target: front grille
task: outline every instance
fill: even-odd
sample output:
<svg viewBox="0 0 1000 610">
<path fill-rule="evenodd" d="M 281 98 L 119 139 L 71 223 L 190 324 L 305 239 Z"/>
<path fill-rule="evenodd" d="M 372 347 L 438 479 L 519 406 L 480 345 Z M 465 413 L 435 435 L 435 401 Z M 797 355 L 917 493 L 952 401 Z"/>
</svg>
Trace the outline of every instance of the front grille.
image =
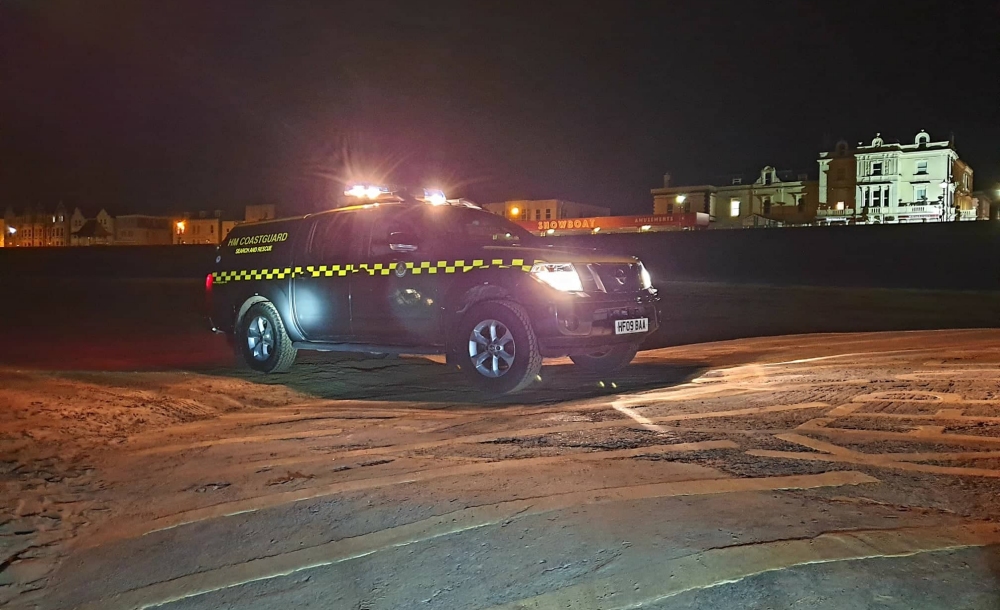
<svg viewBox="0 0 1000 610">
<path fill-rule="evenodd" d="M 635 293 L 641 291 L 641 277 L 638 263 L 595 263 L 587 266 L 603 286 L 605 291 L 610 294 L 625 293 Z"/>
</svg>

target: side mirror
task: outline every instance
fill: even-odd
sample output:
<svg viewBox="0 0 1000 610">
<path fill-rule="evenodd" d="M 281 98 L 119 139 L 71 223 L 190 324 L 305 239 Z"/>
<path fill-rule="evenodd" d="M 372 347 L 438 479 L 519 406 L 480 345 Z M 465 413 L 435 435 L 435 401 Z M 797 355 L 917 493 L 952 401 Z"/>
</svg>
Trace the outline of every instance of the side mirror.
<svg viewBox="0 0 1000 610">
<path fill-rule="evenodd" d="M 418 250 L 419 244 L 419 240 L 416 235 L 405 231 L 395 232 L 389 234 L 389 246 L 391 251 L 396 252 L 414 252 Z"/>
</svg>

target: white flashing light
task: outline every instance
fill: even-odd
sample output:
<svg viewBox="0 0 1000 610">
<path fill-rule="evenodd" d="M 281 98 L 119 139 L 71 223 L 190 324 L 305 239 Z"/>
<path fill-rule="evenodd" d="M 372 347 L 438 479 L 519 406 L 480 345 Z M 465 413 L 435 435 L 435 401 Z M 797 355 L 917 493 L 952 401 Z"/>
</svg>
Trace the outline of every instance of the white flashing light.
<svg viewBox="0 0 1000 610">
<path fill-rule="evenodd" d="M 387 188 L 374 185 L 356 184 L 344 191 L 345 195 L 362 199 L 376 200 L 381 195 L 389 192 Z"/>
<path fill-rule="evenodd" d="M 555 233 L 555 229 L 549 228 L 546 232 L 547 235 L 552 235 Z"/>
<path fill-rule="evenodd" d="M 641 227 L 641 231 L 646 232 L 644 231 L 648 231 L 653 227 L 650 225 L 642 225 Z"/>
<path fill-rule="evenodd" d="M 676 198 L 676 202 L 679 203 L 684 203 L 686 199 L 686 195 L 684 194 L 678 194 Z"/>
<path fill-rule="evenodd" d="M 447 203 L 447 198 L 443 191 L 436 189 L 424 189 L 424 201 L 432 205 L 442 205 Z"/>
<path fill-rule="evenodd" d="M 554 288 L 554 289 L 566 292 L 583 292 L 582 282 L 579 275 L 574 267 L 571 263 L 537 263 L 532 266 L 531 272 L 534 277 Z"/>
<path fill-rule="evenodd" d="M 16 228 L 12 226 L 8 226 L 8 233 L 12 235 L 16 233 L 17 231 L 17 229 Z"/>
<path fill-rule="evenodd" d="M 593 229 L 593 233 L 599 233 L 601 229 L 601 227 L 596 227 Z"/>
</svg>

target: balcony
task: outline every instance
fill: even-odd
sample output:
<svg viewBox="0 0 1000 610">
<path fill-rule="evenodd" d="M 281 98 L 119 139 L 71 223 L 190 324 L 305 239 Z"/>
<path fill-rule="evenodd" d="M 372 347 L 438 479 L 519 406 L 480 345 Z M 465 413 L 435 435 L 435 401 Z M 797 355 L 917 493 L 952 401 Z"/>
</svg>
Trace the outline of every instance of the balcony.
<svg viewBox="0 0 1000 610">
<path fill-rule="evenodd" d="M 855 209 L 845 209 L 841 210 L 833 209 L 818 209 L 816 213 L 817 217 L 850 217 L 855 215 Z"/>
</svg>

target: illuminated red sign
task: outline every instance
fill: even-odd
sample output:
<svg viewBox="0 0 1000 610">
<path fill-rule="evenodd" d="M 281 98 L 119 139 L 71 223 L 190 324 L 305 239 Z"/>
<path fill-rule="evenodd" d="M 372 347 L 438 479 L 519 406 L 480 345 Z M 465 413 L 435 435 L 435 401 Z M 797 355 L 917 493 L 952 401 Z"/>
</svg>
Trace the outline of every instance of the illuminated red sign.
<svg viewBox="0 0 1000 610">
<path fill-rule="evenodd" d="M 651 229 L 655 227 L 675 227 L 682 228 L 707 227 L 709 220 L 708 215 L 703 213 L 687 213 L 685 214 L 630 216 L 590 217 L 582 218 L 542 220 L 530 221 L 516 221 L 518 225 L 533 232 L 548 231 L 578 231 L 599 229 L 603 231 L 622 229 L 632 229 L 641 230 L 647 227 Z"/>
</svg>

